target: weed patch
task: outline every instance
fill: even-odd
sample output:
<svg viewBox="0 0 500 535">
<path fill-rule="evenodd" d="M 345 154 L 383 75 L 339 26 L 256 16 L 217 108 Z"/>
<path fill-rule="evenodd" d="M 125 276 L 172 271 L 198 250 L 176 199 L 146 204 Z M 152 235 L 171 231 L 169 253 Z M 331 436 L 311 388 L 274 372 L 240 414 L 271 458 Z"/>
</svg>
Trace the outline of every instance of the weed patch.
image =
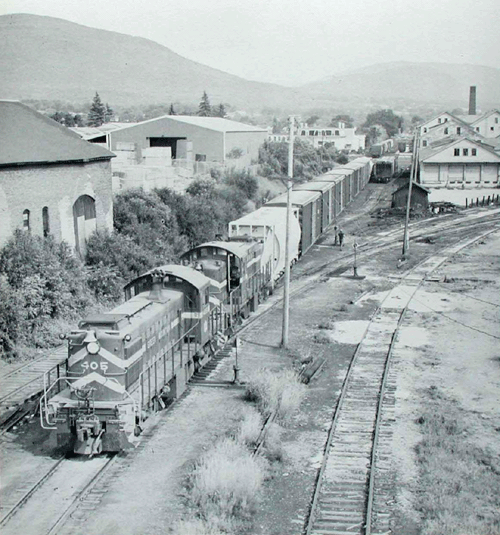
<svg viewBox="0 0 500 535">
<path fill-rule="evenodd" d="M 277 410 L 277 419 L 284 421 L 289 420 L 298 409 L 306 393 L 306 388 L 300 381 L 298 374 L 292 370 L 286 370 L 274 373 L 266 369 L 260 369 L 253 373 L 246 382 L 246 398 L 250 401 L 254 401 L 259 409 L 264 415 L 268 415 Z"/>
<path fill-rule="evenodd" d="M 467 415 L 435 387 L 431 387 L 428 392 L 430 400 L 426 410 L 415 420 L 421 427 L 423 439 L 416 447 L 417 461 L 420 473 L 420 488 L 418 504 L 423 520 L 421 535 L 450 535 L 463 534 L 486 535 L 500 533 L 500 519 L 497 514 L 500 509 L 500 462 L 487 451 L 472 445 L 466 439 L 468 431 Z"/>
<path fill-rule="evenodd" d="M 233 531 L 238 523 L 248 522 L 256 504 L 258 492 L 266 476 L 267 468 L 265 461 L 261 457 L 253 456 L 244 445 L 231 438 L 226 438 L 219 442 L 199 459 L 189 481 L 189 493 L 192 503 L 197 506 L 202 523 L 200 527 L 207 527 L 213 530 L 219 530 L 227 533 Z M 205 533 L 211 534 L 212 530 Z"/>
</svg>

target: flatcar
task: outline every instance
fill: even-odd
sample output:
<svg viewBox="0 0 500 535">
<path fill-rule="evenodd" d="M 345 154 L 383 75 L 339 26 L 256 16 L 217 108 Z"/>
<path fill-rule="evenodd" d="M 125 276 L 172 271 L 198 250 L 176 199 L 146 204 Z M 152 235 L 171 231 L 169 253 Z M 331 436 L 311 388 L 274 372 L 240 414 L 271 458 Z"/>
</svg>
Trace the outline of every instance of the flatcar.
<svg viewBox="0 0 500 535">
<path fill-rule="evenodd" d="M 263 207 L 229 224 L 228 239 L 204 243 L 184 253 L 181 258 L 182 265 L 165 265 L 149 271 L 129 282 L 124 288 L 126 301 L 108 312 L 83 319 L 76 329 L 67 334 L 68 354 L 65 373 L 52 382 L 47 382 L 41 401 L 41 418 L 43 427 L 55 430 L 60 444 L 71 444 L 75 452 L 91 456 L 106 451 L 117 451 L 133 446 L 146 413 L 163 407 L 182 393 L 187 382 L 197 368 L 204 365 L 225 342 L 236 321 L 249 315 L 267 295 L 285 269 L 286 199 L 286 194 L 270 201 Z M 293 263 L 313 245 L 368 182 L 372 164 L 370 158 L 359 158 L 340 168 L 336 168 L 292 190 L 290 194 L 293 215 L 290 219 L 289 260 Z"/>
</svg>

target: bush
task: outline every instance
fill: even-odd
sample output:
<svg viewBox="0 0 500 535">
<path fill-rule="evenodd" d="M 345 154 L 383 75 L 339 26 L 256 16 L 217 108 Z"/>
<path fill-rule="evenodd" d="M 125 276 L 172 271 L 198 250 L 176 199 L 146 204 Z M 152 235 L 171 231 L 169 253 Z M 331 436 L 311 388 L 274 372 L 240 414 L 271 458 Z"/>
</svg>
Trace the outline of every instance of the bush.
<svg viewBox="0 0 500 535">
<path fill-rule="evenodd" d="M 259 409 L 263 414 L 267 415 L 277 410 L 277 418 L 283 420 L 289 419 L 298 409 L 306 393 L 306 388 L 300 381 L 298 374 L 292 370 L 285 370 L 277 373 L 273 373 L 266 369 L 260 369 L 253 373 L 249 378 L 246 384 L 246 396 L 248 400 L 256 402 Z"/>
<path fill-rule="evenodd" d="M 191 477 L 191 497 L 200 510 L 203 519 L 217 518 L 221 520 L 234 518 L 241 519 L 247 518 L 255 505 L 257 494 L 265 478 L 266 468 L 261 458 L 252 456 L 242 444 L 228 438 L 216 444 L 214 448 L 201 457 Z"/>
<path fill-rule="evenodd" d="M 226 174 L 224 179 L 225 183 L 231 186 L 234 186 L 242 192 L 247 199 L 255 200 L 258 190 L 258 179 L 249 171 L 244 169 L 240 170 L 230 169 Z"/>
<path fill-rule="evenodd" d="M 58 244 L 51 237 L 42 238 L 17 230 L 0 253 L 0 274 L 2 278 L 0 289 L 2 299 L 0 329 L 0 335 L 2 351 L 14 355 L 18 344 L 34 347 L 49 347 L 60 343 L 54 330 L 60 323 L 75 320 L 89 307 L 94 305 L 95 301 L 91 298 L 87 284 L 87 273 L 81 261 L 71 253 L 69 246 L 63 242 Z"/>
<path fill-rule="evenodd" d="M 261 432 L 263 423 L 261 414 L 254 410 L 250 410 L 242 420 L 237 437 L 238 441 L 252 448 L 256 446 Z"/>
</svg>

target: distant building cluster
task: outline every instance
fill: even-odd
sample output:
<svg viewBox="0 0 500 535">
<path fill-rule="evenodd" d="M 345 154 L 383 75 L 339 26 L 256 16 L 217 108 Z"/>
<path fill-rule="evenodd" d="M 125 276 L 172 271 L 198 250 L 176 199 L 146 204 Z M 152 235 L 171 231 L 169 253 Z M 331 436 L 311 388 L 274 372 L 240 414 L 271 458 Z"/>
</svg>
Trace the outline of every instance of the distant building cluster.
<svg viewBox="0 0 500 535">
<path fill-rule="evenodd" d="M 500 170 L 500 110 L 494 109 L 482 114 L 476 114 L 476 94 L 475 87 L 471 87 L 468 115 L 456 116 L 446 111 L 419 125 L 419 145 L 420 183 L 426 187 L 435 188 L 443 187 L 462 188 L 495 187 L 499 186 Z"/>
<path fill-rule="evenodd" d="M 296 138 L 310 143 L 316 148 L 327 146 L 335 147 L 338 151 L 357 151 L 365 149 L 366 137 L 364 134 L 356 134 L 356 128 L 352 127 L 347 127 L 344 122 L 339 121 L 334 126 L 322 127 L 310 127 L 305 124 L 301 124 L 298 129 L 296 134 Z M 288 142 L 289 136 L 283 133 L 279 134 L 271 134 L 267 135 L 270 141 L 283 142 Z"/>
</svg>

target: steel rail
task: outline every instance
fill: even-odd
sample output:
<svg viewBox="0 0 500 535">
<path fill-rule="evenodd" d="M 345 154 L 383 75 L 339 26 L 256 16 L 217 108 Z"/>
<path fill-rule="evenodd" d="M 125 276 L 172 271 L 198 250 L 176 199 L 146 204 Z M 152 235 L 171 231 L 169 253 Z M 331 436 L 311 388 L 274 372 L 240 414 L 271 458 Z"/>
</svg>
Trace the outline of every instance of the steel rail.
<svg viewBox="0 0 500 535">
<path fill-rule="evenodd" d="M 55 535 L 65 523 L 70 516 L 77 508 L 80 502 L 88 491 L 91 490 L 100 478 L 114 463 L 119 456 L 116 454 L 111 454 L 108 460 L 96 473 L 84 487 L 75 497 L 49 530 L 44 535 Z"/>
<path fill-rule="evenodd" d="M 0 526 L 6 524 L 9 520 L 26 501 L 33 495 L 44 482 L 52 476 L 59 467 L 66 457 L 62 456 L 56 462 L 31 488 L 31 489 L 26 492 L 12 507 L 0 520 Z"/>
<path fill-rule="evenodd" d="M 382 411 L 386 385 L 392 359 L 393 350 L 399 330 L 412 298 L 424 282 L 428 274 L 436 270 L 443 263 L 441 262 L 421 276 L 417 286 L 400 313 L 395 330 L 392 334 L 386 358 L 378 396 L 375 422 L 373 426 L 373 430 L 368 477 L 368 483 L 366 493 L 366 506 L 363 513 L 365 520 L 363 527 L 365 535 L 371 535 L 371 529 L 374 497 L 376 461 L 378 442 L 382 418 Z M 366 336 L 373 319 L 382 308 L 384 303 L 391 294 L 387 294 L 377 309 L 372 315 L 360 341 L 357 346 L 350 363 L 342 385 L 341 392 L 333 412 L 332 423 L 328 432 L 327 439 L 323 452 L 323 459 L 315 481 L 312 499 L 304 529 L 305 535 L 310 535 L 313 529 L 318 502 L 322 486 L 322 480 L 327 464 L 340 412 L 347 393 L 354 366 L 357 362 L 360 347 Z M 498 231 L 497 227 L 470 238 L 462 239 L 461 245 L 448 246 L 449 252 L 446 258 L 452 256 L 490 234 Z M 395 287 L 400 286 L 415 271 L 425 263 L 432 255 L 412 268 Z"/>
</svg>

